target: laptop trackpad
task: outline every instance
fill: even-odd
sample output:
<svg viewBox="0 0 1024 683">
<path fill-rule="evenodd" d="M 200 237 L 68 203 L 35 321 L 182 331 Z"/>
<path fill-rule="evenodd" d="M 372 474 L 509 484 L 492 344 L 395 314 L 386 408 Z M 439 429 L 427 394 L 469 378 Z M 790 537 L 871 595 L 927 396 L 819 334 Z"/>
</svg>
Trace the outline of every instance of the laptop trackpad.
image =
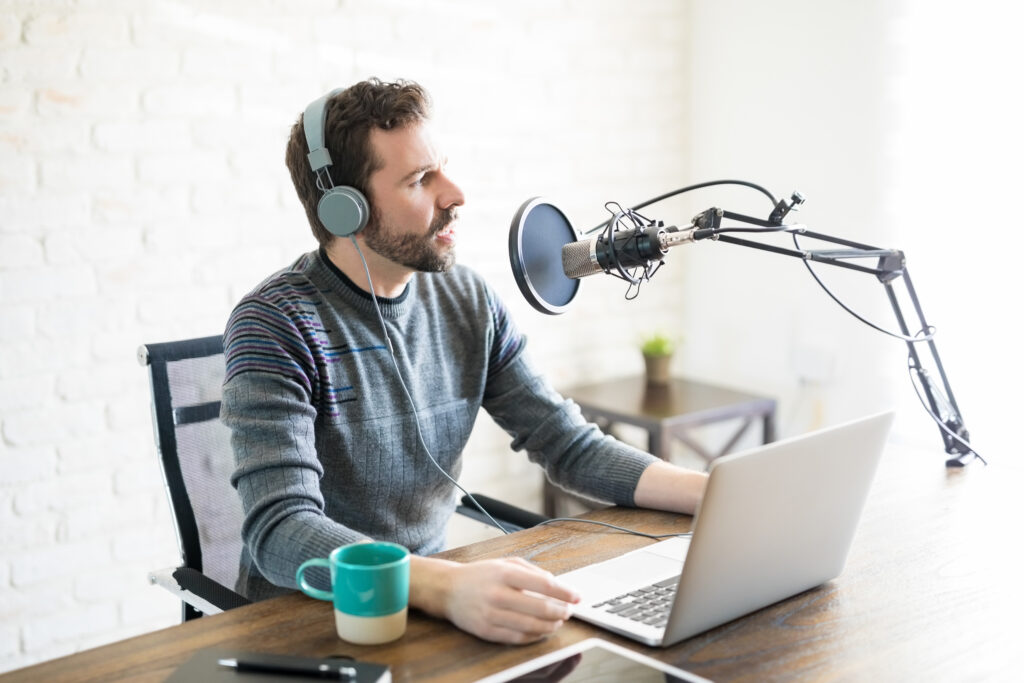
<svg viewBox="0 0 1024 683">
<path fill-rule="evenodd" d="M 661 553 L 645 550 L 628 553 L 622 556 L 561 575 L 560 581 L 579 592 L 583 598 L 584 604 L 609 598 L 639 587 L 679 574 L 682 567 L 681 556 L 669 557 Z"/>
</svg>

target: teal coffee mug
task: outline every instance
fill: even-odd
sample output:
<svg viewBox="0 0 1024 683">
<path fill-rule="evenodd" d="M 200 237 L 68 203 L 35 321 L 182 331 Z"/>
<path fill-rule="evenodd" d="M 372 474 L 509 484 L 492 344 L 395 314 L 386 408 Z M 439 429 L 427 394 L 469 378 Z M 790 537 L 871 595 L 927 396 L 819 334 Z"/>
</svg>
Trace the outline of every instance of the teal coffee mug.
<svg viewBox="0 0 1024 683">
<path fill-rule="evenodd" d="M 409 587 L 409 551 L 401 545 L 385 542 L 363 542 L 339 547 L 332 551 L 329 558 L 314 558 L 302 563 L 296 572 L 296 581 L 302 591 L 313 598 L 333 602 L 337 633 L 342 639 L 355 644 L 379 644 L 395 640 L 403 635 L 406 628 Z M 329 568 L 332 591 L 324 591 L 309 585 L 303 573 L 312 566 Z"/>
</svg>

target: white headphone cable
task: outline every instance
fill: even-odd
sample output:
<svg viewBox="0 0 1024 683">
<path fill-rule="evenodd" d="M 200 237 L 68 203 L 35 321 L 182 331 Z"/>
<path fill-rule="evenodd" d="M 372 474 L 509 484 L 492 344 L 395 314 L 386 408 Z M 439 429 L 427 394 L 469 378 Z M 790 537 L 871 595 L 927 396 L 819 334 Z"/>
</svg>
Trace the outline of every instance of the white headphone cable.
<svg viewBox="0 0 1024 683">
<path fill-rule="evenodd" d="M 403 378 L 374 289 L 366 260 L 354 235 L 350 238 L 361 260 L 367 280 L 371 297 L 384 337 L 389 349 L 393 366 L 397 377 L 410 406 L 412 407 L 418 441 L 424 451 L 434 466 L 485 515 L 492 524 L 506 534 L 510 533 L 509 529 L 504 528 L 475 498 L 444 470 L 431 453 L 423 437 L 416 404 Z"/>
</svg>

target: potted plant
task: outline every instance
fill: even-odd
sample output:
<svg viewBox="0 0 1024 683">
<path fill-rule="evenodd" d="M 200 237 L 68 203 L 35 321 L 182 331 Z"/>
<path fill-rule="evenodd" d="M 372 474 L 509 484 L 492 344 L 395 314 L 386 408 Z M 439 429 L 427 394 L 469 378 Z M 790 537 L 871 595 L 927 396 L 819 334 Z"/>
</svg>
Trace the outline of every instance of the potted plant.
<svg viewBox="0 0 1024 683">
<path fill-rule="evenodd" d="M 640 347 L 645 362 L 647 382 L 658 384 L 668 384 L 670 377 L 670 367 L 672 358 L 675 351 L 676 342 L 672 337 L 660 332 L 655 332 L 643 338 Z"/>
</svg>

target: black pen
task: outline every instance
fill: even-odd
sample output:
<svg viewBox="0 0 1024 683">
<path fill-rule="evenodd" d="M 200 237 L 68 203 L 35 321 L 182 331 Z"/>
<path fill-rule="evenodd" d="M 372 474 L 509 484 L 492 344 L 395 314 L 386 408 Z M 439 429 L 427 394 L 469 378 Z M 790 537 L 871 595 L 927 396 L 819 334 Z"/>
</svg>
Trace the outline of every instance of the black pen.
<svg viewBox="0 0 1024 683">
<path fill-rule="evenodd" d="M 239 672 L 254 672 L 286 674 L 340 680 L 354 680 L 357 674 L 356 669 L 350 666 L 340 665 L 331 665 L 323 663 L 305 665 L 249 661 L 231 658 L 218 660 L 219 665 L 232 668 Z"/>
</svg>

